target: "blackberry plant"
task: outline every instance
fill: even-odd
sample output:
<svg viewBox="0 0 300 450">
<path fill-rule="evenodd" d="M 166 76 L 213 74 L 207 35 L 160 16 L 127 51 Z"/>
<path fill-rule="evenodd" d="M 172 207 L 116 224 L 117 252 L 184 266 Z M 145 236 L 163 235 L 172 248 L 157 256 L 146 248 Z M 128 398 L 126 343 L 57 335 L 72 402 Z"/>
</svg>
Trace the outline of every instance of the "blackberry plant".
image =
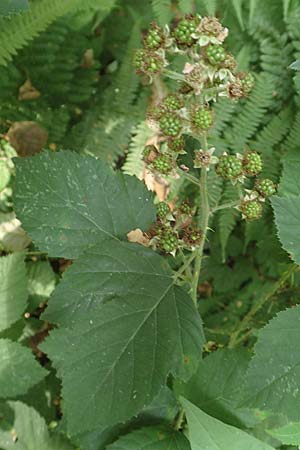
<svg viewBox="0 0 300 450">
<path fill-rule="evenodd" d="M 299 448 L 299 319 L 300 265 L 299 108 L 299 6 L 297 1 L 229 2 L 224 0 L 74 1 L 17 0 L 0 4 L 0 87 L 0 252 L 0 357 L 0 449 L 76 450 L 212 449 L 286 450 Z"/>
</svg>

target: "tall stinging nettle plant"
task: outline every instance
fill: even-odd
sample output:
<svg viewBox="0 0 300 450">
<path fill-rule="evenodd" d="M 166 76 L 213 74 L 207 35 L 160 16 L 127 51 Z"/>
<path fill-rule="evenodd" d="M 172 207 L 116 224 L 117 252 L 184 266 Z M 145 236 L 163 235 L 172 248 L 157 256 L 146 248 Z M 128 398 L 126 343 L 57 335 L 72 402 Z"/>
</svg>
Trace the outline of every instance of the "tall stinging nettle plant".
<svg viewBox="0 0 300 450">
<path fill-rule="evenodd" d="M 51 257 L 71 259 L 73 263 L 52 295 L 43 317 L 55 327 L 40 348 L 50 359 L 62 383 L 62 407 L 67 433 L 77 442 L 94 433 L 98 440 L 113 439 L 119 432 L 125 435 L 107 448 L 118 450 L 158 449 L 227 450 L 273 449 L 262 436 L 255 437 L 252 428 L 274 413 L 280 413 L 293 422 L 299 422 L 300 358 L 284 331 L 290 329 L 296 342 L 300 337 L 298 307 L 282 313 L 261 331 L 252 362 L 247 351 L 218 351 L 201 361 L 205 338 L 197 309 L 199 297 L 199 279 L 205 247 L 209 245 L 209 233 L 214 213 L 225 208 L 237 208 L 246 221 L 258 220 L 268 197 L 275 194 L 276 188 L 272 180 L 259 178 L 263 162 L 255 149 L 246 148 L 236 155 L 230 150 L 221 154 L 209 145 L 209 134 L 214 121 L 212 104 L 220 97 L 229 97 L 233 102 L 250 94 L 254 84 L 254 76 L 239 72 L 234 57 L 225 50 L 224 42 L 228 32 L 217 19 L 196 15 L 183 18 L 171 29 L 153 24 L 143 38 L 144 48 L 135 52 L 134 61 L 137 72 L 153 84 L 156 99 L 148 112 L 147 121 L 154 133 L 143 153 L 146 168 L 156 179 L 185 180 L 193 190 L 193 204 L 186 201 L 168 203 L 167 199 L 154 206 L 154 195 L 136 178 L 113 172 L 104 162 L 68 151 L 46 152 L 32 158 L 16 159 L 15 209 L 20 220 L 37 247 Z M 215 176 L 232 183 L 237 193 L 237 201 L 212 206 L 210 187 Z M 143 229 L 143 245 L 128 242 L 128 232 Z M 178 90 L 162 96 L 164 78 L 175 81 Z M 195 144 L 194 158 L 185 160 L 187 138 Z M 178 56 L 183 62 L 181 71 L 170 70 L 171 64 Z M 164 417 L 155 416 L 156 405 L 169 411 Z M 272 205 L 279 210 L 282 198 L 276 197 Z M 280 424 L 272 434 L 280 440 Z M 238 342 L 238 335 L 231 340 L 231 348 Z M 278 213 L 278 228 L 282 221 Z M 274 351 L 270 359 L 269 348 Z"/>
</svg>

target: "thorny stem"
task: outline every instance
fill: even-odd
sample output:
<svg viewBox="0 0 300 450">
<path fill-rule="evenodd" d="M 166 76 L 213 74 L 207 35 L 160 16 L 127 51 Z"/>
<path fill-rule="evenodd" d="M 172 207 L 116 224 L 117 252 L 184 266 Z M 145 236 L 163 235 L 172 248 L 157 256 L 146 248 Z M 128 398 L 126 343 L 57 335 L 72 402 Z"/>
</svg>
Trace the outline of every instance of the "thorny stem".
<svg viewBox="0 0 300 450">
<path fill-rule="evenodd" d="M 191 182 L 199 187 L 200 183 L 198 179 L 192 175 L 179 168 L 178 167 L 177 172 L 178 174 L 184 177 Z"/>
<path fill-rule="evenodd" d="M 278 281 L 272 287 L 268 293 L 260 298 L 258 302 L 254 304 L 250 310 L 240 323 L 238 327 L 232 335 L 229 341 L 228 347 L 232 348 L 240 343 L 254 331 L 252 329 L 247 331 L 244 335 L 240 337 L 240 335 L 248 326 L 252 319 L 261 308 L 282 288 L 290 276 L 292 276 L 297 269 L 299 268 L 294 264 L 289 267 L 289 269 L 284 272 Z"/>
<path fill-rule="evenodd" d="M 193 278 L 192 283 L 192 293 L 191 293 L 194 304 L 197 305 L 197 298 L 198 286 L 201 268 L 203 255 L 204 245 L 205 244 L 208 227 L 210 211 L 207 188 L 207 172 L 206 168 L 201 168 L 200 187 L 201 209 L 201 214 L 199 222 L 199 225 L 203 233 L 201 242 L 199 248 L 195 250 L 196 258 L 195 262 Z M 203 149 L 207 151 L 207 140 L 205 134 L 202 140 Z"/>
</svg>

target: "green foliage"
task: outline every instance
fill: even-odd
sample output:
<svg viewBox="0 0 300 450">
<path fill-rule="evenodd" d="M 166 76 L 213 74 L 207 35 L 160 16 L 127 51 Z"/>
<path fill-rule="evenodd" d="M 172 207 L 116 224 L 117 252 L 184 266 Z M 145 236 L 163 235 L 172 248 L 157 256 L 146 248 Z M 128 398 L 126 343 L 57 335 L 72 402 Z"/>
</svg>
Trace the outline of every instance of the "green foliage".
<svg viewBox="0 0 300 450">
<path fill-rule="evenodd" d="M 194 0 L 130 0 L 1 1 L 0 98 L 0 339 L 0 449 L 95 450 L 175 449 L 182 450 L 275 449 L 285 450 L 299 446 L 299 402 L 298 337 L 300 280 L 299 274 L 300 254 L 300 189 L 299 178 L 300 80 L 298 66 L 300 55 L 300 12 L 298 0 Z M 159 54 L 145 56 L 159 60 L 163 74 L 138 78 L 132 66 L 133 55 L 154 20 L 161 26 Z M 22 128 L 24 121 L 33 121 L 48 132 L 47 148 L 34 157 L 17 157 L 20 145 L 27 145 L 26 155 L 32 154 L 38 139 L 36 135 L 18 136 L 13 127 Z M 164 140 L 170 129 L 160 117 L 167 94 L 172 93 L 181 99 L 170 117 L 185 144 L 175 151 L 173 142 Z M 264 166 L 258 180 L 272 180 L 265 185 L 278 188 L 275 195 L 265 198 L 242 155 L 258 152 Z M 217 16 L 223 22 L 189 17 L 195 32 L 187 34 L 188 46 L 174 39 L 173 31 L 184 15 Z M 220 157 L 225 153 L 239 165 L 236 176 L 231 180 L 225 168 L 219 177 Z M 255 222 L 242 221 L 248 204 L 256 205 L 263 218 Z M 255 88 L 237 102 L 243 90 L 244 70 L 255 78 Z M 190 75 L 187 63 L 201 62 L 203 68 Z M 230 33 L 224 44 L 218 33 L 226 26 Z M 152 171 L 161 161 L 168 162 L 167 170 Z M 164 205 L 165 215 L 157 215 L 156 204 Z M 146 144 L 152 145 L 149 155 L 142 154 Z M 190 126 L 196 110 L 203 113 Z M 165 54 L 170 64 L 162 67 Z M 142 181 L 155 190 L 151 193 Z"/>
<path fill-rule="evenodd" d="M 242 449 L 249 450 L 255 449 L 260 450 L 272 450 L 272 447 L 263 443 L 246 433 L 229 425 L 227 425 L 208 415 L 187 400 L 182 397 L 181 401 L 186 413 L 189 429 L 189 434 L 192 450 L 204 450 L 208 448 L 212 450 L 225 450 L 229 448 L 233 450 L 238 450 Z"/>
<path fill-rule="evenodd" d="M 13 323 L 17 321 L 23 313 L 27 303 L 28 292 L 27 289 L 27 281 L 24 260 L 24 253 L 15 253 L 4 257 L 0 258 L 0 278 L 3 280 L 0 289 L 0 331 L 10 327 Z"/>
<path fill-rule="evenodd" d="M 47 152 L 30 159 L 16 159 L 17 181 L 15 188 L 15 207 L 26 229 L 41 249 L 56 257 L 76 258 L 85 250 L 103 239 L 114 238 L 124 238 L 128 232 L 138 227 L 145 228 L 155 219 L 155 208 L 150 204 L 151 196 L 141 184 L 134 178 L 114 173 L 106 164 L 91 157 L 81 157 L 75 153 L 69 152 L 62 152 L 58 154 Z M 47 238 L 45 242 L 44 235 L 45 226 L 47 230 Z M 123 214 L 119 208 L 121 204 L 123 208 Z"/>
<path fill-rule="evenodd" d="M 13 398 L 19 395 L 25 394 L 30 388 L 39 382 L 45 377 L 47 372 L 35 361 L 33 356 L 29 349 L 17 343 L 1 338 L 0 341 L 0 354 L 2 363 L 0 373 L 0 398 Z"/>
<path fill-rule="evenodd" d="M 18 13 L 25 10 L 29 8 L 28 0 L 4 0 L 1 2 L 0 9 L 0 14 L 6 16 L 8 16 L 14 13 Z"/>
</svg>

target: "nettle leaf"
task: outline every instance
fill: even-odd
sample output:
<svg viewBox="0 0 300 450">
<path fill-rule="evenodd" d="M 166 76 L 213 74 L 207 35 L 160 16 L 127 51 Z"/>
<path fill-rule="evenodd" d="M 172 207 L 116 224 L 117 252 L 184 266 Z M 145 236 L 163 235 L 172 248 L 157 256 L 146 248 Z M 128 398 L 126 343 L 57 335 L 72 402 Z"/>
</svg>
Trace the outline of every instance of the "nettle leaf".
<svg viewBox="0 0 300 450">
<path fill-rule="evenodd" d="M 29 5 L 28 0 L 1 0 L 0 7 L 0 15 L 8 16 L 13 13 L 21 12 L 28 9 Z"/>
<path fill-rule="evenodd" d="M 245 408 L 237 408 L 241 397 L 241 390 L 250 359 L 250 355 L 248 351 L 243 349 L 233 350 L 223 349 L 212 353 L 200 362 L 197 371 L 187 383 L 179 382 L 176 383 L 176 391 L 208 414 L 213 416 L 231 425 L 239 427 L 252 427 L 259 421 L 254 412 Z"/>
<path fill-rule="evenodd" d="M 61 322 L 73 327 L 53 331 L 42 347 L 52 360 L 63 382 L 64 405 L 70 434 L 95 428 L 100 425 L 107 426 L 123 421 L 133 416 L 150 402 L 166 382 L 167 375 L 171 372 L 186 380 L 196 370 L 204 340 L 200 318 L 190 298 L 184 290 L 175 286 L 171 271 L 165 265 L 163 258 L 152 251 L 141 246 L 112 240 L 103 243 L 89 252 L 71 267 L 60 286 L 58 293 L 50 302 L 48 319 Z"/>
<path fill-rule="evenodd" d="M 300 388 L 300 306 L 281 312 L 273 319 L 259 332 L 257 344 L 254 346 L 255 353 L 249 367 L 244 388 L 243 389 L 245 399 L 242 404 L 285 415 L 291 420 L 295 421 L 299 420 Z"/>
<path fill-rule="evenodd" d="M 299 422 L 297 423 L 290 423 L 283 426 L 279 428 L 268 430 L 267 431 L 271 436 L 278 440 L 283 444 L 288 445 L 296 445 L 300 446 L 300 424 Z"/>
<path fill-rule="evenodd" d="M 274 448 L 262 442 L 239 429 L 223 423 L 220 421 L 208 415 L 187 400 L 182 397 L 181 402 L 185 410 L 189 429 L 189 437 L 192 450 L 244 450 L 274 450 Z"/>
<path fill-rule="evenodd" d="M 38 364 L 29 348 L 24 347 L 20 344 L 6 339 L 0 339 L 0 359 L 1 363 L 0 370 L 0 398 L 12 398 L 24 394 L 33 386 L 38 383 L 47 375 L 47 371 Z"/>
<path fill-rule="evenodd" d="M 132 177 L 113 172 L 106 163 L 89 156 L 81 156 L 74 152 L 63 151 L 58 153 L 45 152 L 30 158 L 19 158 L 15 159 L 16 171 L 16 179 L 14 195 L 15 210 L 25 229 L 42 251 L 48 252 L 50 256 L 67 258 L 72 259 L 76 258 L 88 248 L 99 242 L 109 238 L 126 238 L 127 233 L 135 228 L 147 229 L 150 223 L 155 220 L 155 208 L 151 201 L 152 195 L 138 179 Z"/>
<path fill-rule="evenodd" d="M 113 444 L 107 447 L 107 450 L 165 450 L 169 449 L 176 450 L 190 450 L 189 440 L 180 432 L 170 429 L 170 430 L 162 428 L 152 427 L 148 427 L 133 432 L 127 435 L 122 437 Z"/>
<path fill-rule="evenodd" d="M 45 421 L 34 408 L 28 406 L 22 402 L 16 401 L 18 402 L 8 402 L 7 404 L 14 413 L 14 421 L 9 432 L 0 430 L 0 445 L 2 450 L 35 450 L 39 449 L 48 450 L 71 450 L 75 448 L 67 442 L 63 437 L 57 434 L 52 436 L 49 432 Z"/>
<path fill-rule="evenodd" d="M 20 318 L 26 307 L 28 294 L 27 281 L 24 259 L 24 253 L 20 252 L 0 258 L 0 331 L 7 329 Z"/>
</svg>

